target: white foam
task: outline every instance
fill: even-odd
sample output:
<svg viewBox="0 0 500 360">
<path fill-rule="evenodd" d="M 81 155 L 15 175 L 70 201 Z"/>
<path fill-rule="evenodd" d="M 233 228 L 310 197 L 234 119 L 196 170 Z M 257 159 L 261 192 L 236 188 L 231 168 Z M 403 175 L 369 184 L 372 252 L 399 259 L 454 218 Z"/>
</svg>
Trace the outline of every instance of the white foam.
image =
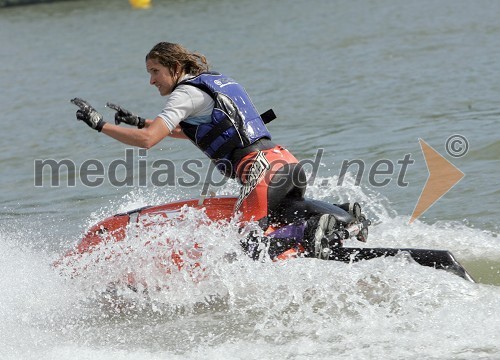
<svg viewBox="0 0 500 360">
<path fill-rule="evenodd" d="M 39 232 L 24 228 L 0 232 L 2 263 L 0 303 L 0 346 L 3 358 L 49 359 L 58 358 L 91 359 L 227 359 L 294 358 L 298 359 L 389 358 L 395 359 L 412 357 L 443 358 L 449 357 L 472 358 L 497 356 L 500 352 L 500 321 L 496 310 L 500 305 L 500 287 L 471 283 L 447 272 L 419 266 L 403 256 L 349 264 L 309 259 L 297 259 L 281 262 L 255 262 L 240 253 L 237 221 L 209 224 L 203 212 L 185 209 L 183 215 L 188 220 L 151 226 L 145 233 L 131 227 L 126 242 L 108 245 L 71 265 L 80 275 L 73 278 L 54 270 L 50 265 L 57 256 L 30 243 L 39 244 Z M 311 186 L 307 196 L 335 202 L 361 200 L 368 215 L 376 219 L 367 246 L 424 247 L 449 249 L 466 258 L 498 256 L 496 235 L 458 223 L 444 222 L 430 225 L 418 221 L 408 226 L 408 217 L 395 214 L 385 198 L 357 186 L 329 189 Z M 196 273 L 197 281 L 168 262 L 158 267 L 157 259 L 164 251 L 166 237 L 174 241 L 171 249 L 187 251 L 193 238 L 204 248 L 201 260 L 183 256 L 188 265 L 200 260 L 204 270 Z M 164 195 L 135 191 L 101 209 L 82 222 L 92 223 L 101 214 L 109 214 L 171 199 Z M 103 294 L 110 282 L 131 271 L 149 288 L 148 294 L 133 292 L 122 283 L 117 285 L 115 295 Z"/>
</svg>

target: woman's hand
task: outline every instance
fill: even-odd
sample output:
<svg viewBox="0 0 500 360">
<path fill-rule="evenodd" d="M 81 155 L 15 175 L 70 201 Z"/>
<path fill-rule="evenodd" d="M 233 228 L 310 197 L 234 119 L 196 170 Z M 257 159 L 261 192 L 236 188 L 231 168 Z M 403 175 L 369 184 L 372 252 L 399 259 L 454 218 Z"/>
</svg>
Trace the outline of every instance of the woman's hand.
<svg viewBox="0 0 500 360">
<path fill-rule="evenodd" d="M 101 132 L 103 127 L 106 122 L 103 120 L 103 116 L 99 113 L 86 101 L 80 98 L 75 98 L 70 100 L 73 104 L 79 107 L 76 113 L 76 119 L 83 121 L 90 127 L 100 132 Z"/>
<path fill-rule="evenodd" d="M 125 109 L 118 105 L 108 102 L 106 106 L 116 111 L 115 118 L 115 124 L 118 125 L 123 122 L 129 125 L 136 126 L 140 129 L 144 128 L 146 124 L 146 120 L 144 118 L 140 117 Z"/>
</svg>

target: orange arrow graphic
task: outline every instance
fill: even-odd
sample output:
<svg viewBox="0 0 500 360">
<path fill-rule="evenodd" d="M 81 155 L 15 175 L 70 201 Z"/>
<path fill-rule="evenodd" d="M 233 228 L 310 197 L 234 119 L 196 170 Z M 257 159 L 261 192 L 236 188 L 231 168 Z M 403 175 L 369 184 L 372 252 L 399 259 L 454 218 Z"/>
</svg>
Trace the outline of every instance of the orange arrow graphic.
<svg viewBox="0 0 500 360">
<path fill-rule="evenodd" d="M 433 205 L 438 200 L 462 179 L 466 175 L 446 159 L 433 148 L 421 139 L 419 139 L 420 145 L 425 159 L 429 174 L 429 176 L 419 198 L 409 222 L 410 224 L 419 217 Z"/>
</svg>

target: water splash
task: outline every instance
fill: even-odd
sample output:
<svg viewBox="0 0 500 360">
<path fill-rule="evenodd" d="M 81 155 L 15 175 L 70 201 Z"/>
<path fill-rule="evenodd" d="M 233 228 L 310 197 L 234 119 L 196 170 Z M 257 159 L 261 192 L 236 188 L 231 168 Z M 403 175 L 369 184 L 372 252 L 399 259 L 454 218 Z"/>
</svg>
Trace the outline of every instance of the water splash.
<svg viewBox="0 0 500 360">
<path fill-rule="evenodd" d="M 60 255 L 30 244 L 40 237 L 40 229 L 14 228 L 0 231 L 0 246 L 3 254 L 1 282 L 0 311 L 3 320 L 0 330 L 1 345 L 8 358 L 59 358 L 75 353 L 81 358 L 188 358 L 199 359 L 228 357 L 251 359 L 275 357 L 303 359 L 310 358 L 402 358 L 411 357 L 444 358 L 452 356 L 463 358 L 494 357 L 500 354 L 500 320 L 496 314 L 500 301 L 500 287 L 470 283 L 450 273 L 420 266 L 404 256 L 348 264 L 310 259 L 254 262 L 240 252 L 237 219 L 211 224 L 203 212 L 185 208 L 181 216 L 188 221 L 157 222 L 155 226 L 130 228 L 127 239 L 122 243 L 110 243 L 80 259 L 68 273 L 53 269 L 50 263 Z M 430 225 L 420 221 L 408 226 L 408 217 L 397 215 L 383 196 L 346 182 L 343 188 L 309 187 L 307 196 L 334 202 L 361 200 L 368 215 L 379 220 L 372 228 L 368 246 L 379 246 L 447 248 L 468 259 L 498 256 L 496 235 L 469 227 L 461 223 L 444 222 Z M 167 195 L 136 190 L 98 210 L 82 222 L 90 224 L 109 214 L 176 199 Z M 185 250 L 181 260 L 195 272 L 180 271 L 174 262 L 161 262 L 161 256 L 172 251 Z M 117 280 L 131 273 L 137 278 L 137 292 Z M 195 256 L 188 256 L 193 239 L 205 250 Z M 232 183 L 220 192 L 234 193 Z"/>
</svg>

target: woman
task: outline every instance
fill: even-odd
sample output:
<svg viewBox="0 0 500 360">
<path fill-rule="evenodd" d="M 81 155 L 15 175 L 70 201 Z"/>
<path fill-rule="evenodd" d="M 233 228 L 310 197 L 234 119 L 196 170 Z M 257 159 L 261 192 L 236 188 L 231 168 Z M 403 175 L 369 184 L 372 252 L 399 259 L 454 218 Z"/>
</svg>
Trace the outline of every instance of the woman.
<svg viewBox="0 0 500 360">
<path fill-rule="evenodd" d="M 335 218 L 329 214 L 331 209 L 320 206 L 304 199 L 306 181 L 304 173 L 297 160 L 289 151 L 273 143 L 263 117 L 257 111 L 243 87 L 232 79 L 219 73 L 210 72 L 205 56 L 190 52 L 178 44 L 162 42 L 154 46 L 146 57 L 146 69 L 150 76 L 150 84 L 157 87 L 161 96 L 168 96 L 165 107 L 154 120 L 144 119 L 114 104 L 107 104 L 116 111 L 114 124 L 106 123 L 98 112 L 84 100 L 76 98 L 71 101 L 80 108 L 76 114 L 77 118 L 93 128 L 123 143 L 148 149 L 166 137 L 188 138 L 210 158 L 224 175 L 238 179 L 242 186 L 235 210 L 242 213 L 242 221 L 257 220 L 268 236 L 264 241 L 268 246 L 269 255 L 273 258 L 301 242 L 309 256 L 322 257 L 323 247 L 338 246 L 338 241 L 327 238 L 334 231 Z M 243 246 L 254 258 L 259 256 L 261 239 L 249 239 Z M 273 225 L 289 224 L 293 228 L 293 232 L 273 232 Z M 126 128 L 118 126 L 122 122 L 138 128 Z"/>
</svg>

